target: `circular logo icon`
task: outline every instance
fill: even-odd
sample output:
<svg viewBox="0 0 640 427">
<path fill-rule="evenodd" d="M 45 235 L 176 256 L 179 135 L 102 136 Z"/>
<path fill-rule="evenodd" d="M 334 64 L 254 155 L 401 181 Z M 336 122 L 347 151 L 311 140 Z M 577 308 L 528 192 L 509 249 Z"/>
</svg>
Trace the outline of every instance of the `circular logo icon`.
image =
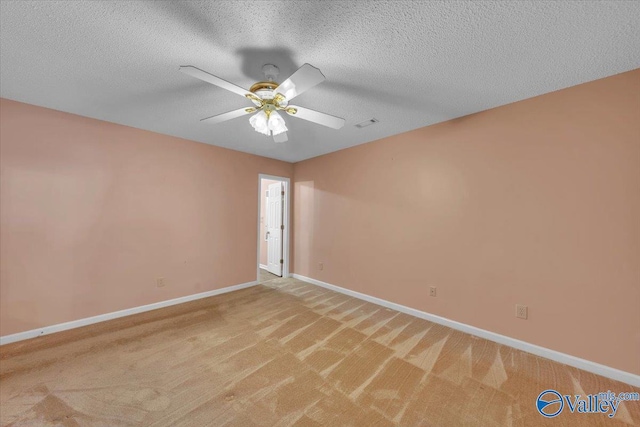
<svg viewBox="0 0 640 427">
<path fill-rule="evenodd" d="M 563 410 L 564 404 L 562 397 L 557 391 L 549 389 L 542 392 L 538 397 L 536 403 L 536 407 L 539 413 L 544 416 L 550 418 L 554 417 L 560 414 Z"/>
</svg>

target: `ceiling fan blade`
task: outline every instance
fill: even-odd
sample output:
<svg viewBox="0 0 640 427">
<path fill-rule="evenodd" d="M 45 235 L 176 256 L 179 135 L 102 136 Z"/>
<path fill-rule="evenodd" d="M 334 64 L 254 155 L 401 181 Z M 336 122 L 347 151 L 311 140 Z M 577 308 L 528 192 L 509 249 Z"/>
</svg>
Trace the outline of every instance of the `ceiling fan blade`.
<svg viewBox="0 0 640 427">
<path fill-rule="evenodd" d="M 213 116 L 207 118 L 201 119 L 201 122 L 207 122 L 213 124 L 222 122 L 246 115 L 251 114 L 257 111 L 255 108 L 247 108 L 245 107 L 225 113 Z"/>
<path fill-rule="evenodd" d="M 273 138 L 274 142 L 279 143 L 283 143 L 287 141 L 288 141 L 287 133 L 285 132 L 283 132 L 277 135 L 273 135 Z"/>
<path fill-rule="evenodd" d="M 345 123 L 345 119 L 341 118 L 302 107 L 289 105 L 285 110 L 289 115 L 329 127 L 335 129 L 339 129 L 343 127 Z"/>
<path fill-rule="evenodd" d="M 314 67 L 309 64 L 304 64 L 286 80 L 277 87 L 276 92 L 282 94 L 289 101 L 309 89 L 326 80 L 324 76 L 319 69 Z"/>
<path fill-rule="evenodd" d="M 253 95 L 251 92 L 234 84 L 220 78 L 197 68 L 192 66 L 180 66 L 179 70 L 184 73 L 201 80 L 238 94 L 244 97 L 248 94 Z"/>
</svg>

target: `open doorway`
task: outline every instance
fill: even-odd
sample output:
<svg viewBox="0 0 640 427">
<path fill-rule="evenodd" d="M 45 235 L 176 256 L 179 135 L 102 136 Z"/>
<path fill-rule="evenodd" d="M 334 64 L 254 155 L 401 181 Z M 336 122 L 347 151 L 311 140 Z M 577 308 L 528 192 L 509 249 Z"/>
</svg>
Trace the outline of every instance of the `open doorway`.
<svg viewBox="0 0 640 427">
<path fill-rule="evenodd" d="M 258 260 L 257 277 L 258 283 L 282 277 L 288 277 L 289 269 L 288 255 L 289 243 L 289 196 L 290 182 L 289 178 L 260 174 L 259 179 L 258 242 Z"/>
</svg>

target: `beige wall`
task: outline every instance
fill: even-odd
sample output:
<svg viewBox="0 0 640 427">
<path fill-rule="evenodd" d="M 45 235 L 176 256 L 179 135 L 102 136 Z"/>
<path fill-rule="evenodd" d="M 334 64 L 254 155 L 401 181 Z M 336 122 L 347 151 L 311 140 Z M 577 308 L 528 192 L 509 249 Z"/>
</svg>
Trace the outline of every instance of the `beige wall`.
<svg viewBox="0 0 640 427">
<path fill-rule="evenodd" d="M 273 180 L 262 179 L 262 192 L 260 196 L 261 200 L 260 209 L 260 234 L 261 238 L 260 243 L 260 264 L 267 266 L 268 261 L 268 257 L 267 259 L 268 251 L 267 242 L 264 238 L 266 233 L 266 192 L 268 189 L 269 185 L 278 182 Z"/>
<path fill-rule="evenodd" d="M 640 69 L 292 165 L 234 151 L 10 101 L 0 99 L 0 336 L 255 280 L 257 175 L 261 173 L 292 177 L 295 168 L 293 255 L 295 272 L 630 372 L 640 373 L 640 149 Z M 531 318 L 525 321 L 513 318 L 515 303 L 528 304 Z M 438 286 L 438 298 L 428 298 L 428 286 Z M 165 277 L 166 287 L 156 288 L 156 277 Z"/>
<path fill-rule="evenodd" d="M 640 69 L 399 135 L 295 164 L 294 210 L 295 264 L 293 272 L 640 375 L 640 144 Z M 514 317 L 516 303 L 529 305 L 529 320 L 519 320 Z M 437 286 L 438 297 L 428 297 L 428 286 Z M 319 271 L 318 262 L 324 262 L 324 271 Z"/>
<path fill-rule="evenodd" d="M 0 336 L 256 280 L 257 198 L 259 173 L 292 177 L 292 165 L 286 163 L 123 126 L 2 99 L 0 103 L 0 166 L 2 174 L 0 188 Z M 165 277 L 166 287 L 156 288 L 156 277 Z"/>
</svg>

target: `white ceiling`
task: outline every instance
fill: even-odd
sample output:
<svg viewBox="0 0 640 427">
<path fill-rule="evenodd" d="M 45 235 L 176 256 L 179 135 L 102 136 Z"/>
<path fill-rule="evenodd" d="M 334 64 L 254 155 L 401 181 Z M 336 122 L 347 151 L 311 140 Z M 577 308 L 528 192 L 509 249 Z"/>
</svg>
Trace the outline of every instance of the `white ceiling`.
<svg viewBox="0 0 640 427">
<path fill-rule="evenodd" d="M 485 2 L 351 1 L 322 2 L 256 1 L 143 2 L 121 1 L 1 1 L 0 6 L 0 96 L 11 99 L 287 161 L 297 161 L 640 67 L 640 1 Z M 346 118 L 346 126 L 338 131 L 286 116 L 290 141 L 281 145 L 252 130 L 246 117 L 215 125 L 200 123 L 199 119 L 252 104 L 237 95 L 178 72 L 179 65 L 193 65 L 246 88 L 262 78 L 261 65 L 272 62 L 281 69 L 280 82 L 305 62 L 320 68 L 328 80 L 296 98 L 295 104 Z M 353 125 L 375 116 L 381 122 L 360 130 Z"/>
</svg>

